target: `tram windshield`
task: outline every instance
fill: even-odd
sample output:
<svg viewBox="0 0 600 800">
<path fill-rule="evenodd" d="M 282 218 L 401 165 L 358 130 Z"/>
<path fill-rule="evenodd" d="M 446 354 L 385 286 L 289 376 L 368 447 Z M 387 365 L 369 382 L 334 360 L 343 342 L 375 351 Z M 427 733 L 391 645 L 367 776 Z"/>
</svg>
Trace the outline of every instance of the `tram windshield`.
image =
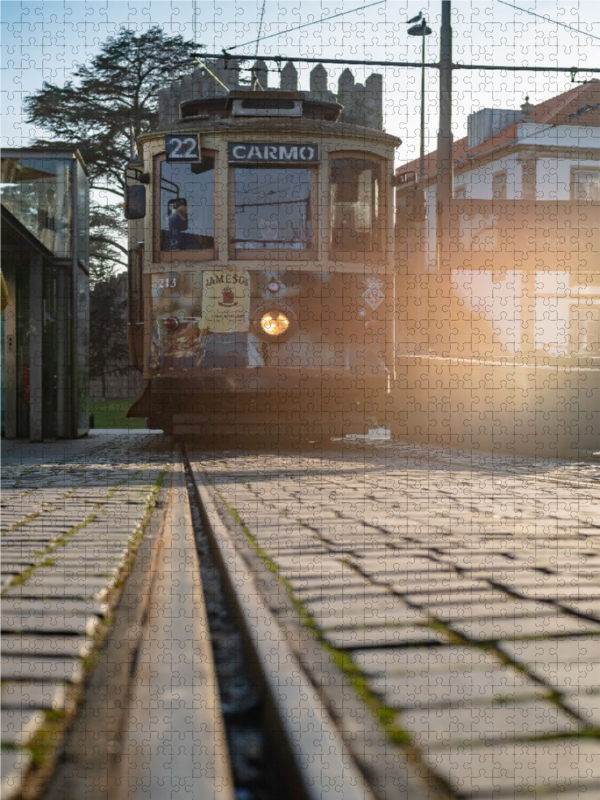
<svg viewBox="0 0 600 800">
<path fill-rule="evenodd" d="M 234 174 L 235 233 L 233 243 L 236 251 L 295 250 L 310 250 L 312 237 L 311 224 L 311 170 L 304 168 L 261 167 L 235 167 Z"/>
<path fill-rule="evenodd" d="M 162 161 L 161 166 L 160 200 L 161 208 L 161 251 L 199 250 L 214 250 L 214 157 L 203 157 L 202 162 L 181 164 Z"/>
<path fill-rule="evenodd" d="M 379 162 L 356 158 L 339 158 L 331 161 L 330 189 L 331 195 L 331 224 L 332 258 L 338 257 L 339 253 L 359 255 L 381 250 L 383 208 L 381 200 L 381 166 Z"/>
</svg>

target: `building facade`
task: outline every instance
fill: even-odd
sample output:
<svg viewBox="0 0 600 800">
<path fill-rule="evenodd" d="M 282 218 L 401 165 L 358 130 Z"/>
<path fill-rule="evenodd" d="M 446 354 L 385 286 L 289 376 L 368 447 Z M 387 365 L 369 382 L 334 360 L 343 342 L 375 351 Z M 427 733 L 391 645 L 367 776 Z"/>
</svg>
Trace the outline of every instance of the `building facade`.
<svg viewBox="0 0 600 800">
<path fill-rule="evenodd" d="M 1 162 L 2 268 L 8 291 L 8 304 L 2 318 L 2 433 L 7 438 L 28 438 L 32 441 L 82 436 L 89 431 L 89 373 L 88 369 L 89 295 L 88 252 L 89 248 L 88 207 L 89 185 L 85 166 L 77 150 L 25 149 L 4 149 Z"/>
<path fill-rule="evenodd" d="M 498 354 L 538 353 L 564 357 L 581 355 L 600 358 L 600 252 L 597 233 L 600 210 L 600 80 L 578 85 L 566 93 L 533 107 L 526 99 L 520 110 L 483 109 L 469 116 L 467 136 L 454 144 L 454 213 L 450 238 L 454 243 L 451 268 L 455 303 L 466 313 L 492 325 L 484 346 Z M 427 156 L 422 187 L 426 209 L 417 256 L 423 274 L 439 272 L 436 253 L 436 152 Z M 401 212 L 410 217 L 406 202 L 419 167 L 416 160 L 397 169 L 397 205 Z M 518 247 L 514 235 L 527 230 L 527 240 Z M 525 308 L 524 298 L 535 295 L 534 310 Z M 416 343 L 417 347 L 430 347 L 430 342 Z M 526 264 L 519 255 L 527 251 Z M 474 252 L 486 257 L 472 259 Z"/>
<path fill-rule="evenodd" d="M 526 101 L 519 111 L 484 109 L 470 116 L 467 136 L 453 144 L 453 196 L 438 227 L 436 192 L 436 152 L 426 158 L 424 180 L 417 186 L 418 160 L 396 170 L 396 195 L 398 383 L 396 433 L 435 443 L 551 456 L 574 455 L 600 449 L 600 81 L 589 81 L 535 107 Z"/>
</svg>

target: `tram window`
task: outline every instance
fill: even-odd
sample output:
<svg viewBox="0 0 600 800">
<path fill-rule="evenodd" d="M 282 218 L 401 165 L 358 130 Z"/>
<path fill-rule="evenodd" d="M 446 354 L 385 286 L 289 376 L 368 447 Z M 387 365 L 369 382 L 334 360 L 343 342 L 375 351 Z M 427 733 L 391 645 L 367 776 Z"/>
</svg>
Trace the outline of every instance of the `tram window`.
<svg viewBox="0 0 600 800">
<path fill-rule="evenodd" d="M 376 252 L 382 249 L 383 224 L 385 217 L 384 205 L 382 195 L 382 168 L 379 162 L 358 158 L 338 158 L 331 161 L 330 185 L 331 209 L 331 258 L 339 258 L 341 253 L 354 259 L 362 254 Z"/>
<path fill-rule="evenodd" d="M 250 167 L 234 167 L 233 211 L 232 225 L 233 235 L 232 244 L 235 254 L 244 251 L 244 258 L 260 257 L 268 251 L 306 251 L 312 248 L 311 192 L 312 184 L 312 170 L 304 168 Z"/>
<path fill-rule="evenodd" d="M 162 252 L 193 251 L 214 251 L 214 158 L 203 155 L 202 161 L 197 163 L 175 163 L 161 162 L 160 179 L 160 248 Z"/>
</svg>

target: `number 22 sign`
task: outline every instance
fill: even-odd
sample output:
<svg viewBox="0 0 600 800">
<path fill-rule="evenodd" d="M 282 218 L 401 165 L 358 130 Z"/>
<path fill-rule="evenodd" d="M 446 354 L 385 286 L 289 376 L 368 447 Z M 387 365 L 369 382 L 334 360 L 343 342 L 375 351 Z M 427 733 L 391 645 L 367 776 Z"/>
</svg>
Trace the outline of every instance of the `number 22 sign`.
<svg viewBox="0 0 600 800">
<path fill-rule="evenodd" d="M 200 161 L 200 152 L 199 135 L 183 133 L 175 135 L 169 134 L 165 135 L 165 149 L 167 162 L 193 162 Z"/>
</svg>

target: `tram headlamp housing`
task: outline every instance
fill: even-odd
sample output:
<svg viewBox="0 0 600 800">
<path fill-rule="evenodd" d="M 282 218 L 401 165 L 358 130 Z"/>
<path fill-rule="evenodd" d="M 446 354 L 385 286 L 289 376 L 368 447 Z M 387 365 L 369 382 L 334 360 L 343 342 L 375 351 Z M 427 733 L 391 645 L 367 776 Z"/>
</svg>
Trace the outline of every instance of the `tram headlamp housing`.
<svg viewBox="0 0 600 800">
<path fill-rule="evenodd" d="M 286 334 L 290 326 L 290 319 L 284 312 L 278 309 L 264 312 L 260 317 L 259 323 L 262 331 L 270 337 L 277 338 Z"/>
<path fill-rule="evenodd" d="M 253 334 L 264 342 L 269 342 L 274 344 L 286 341 L 292 336 L 297 329 L 297 320 L 295 312 L 288 304 L 270 301 L 262 304 L 253 311 L 250 322 L 250 329 Z"/>
</svg>

